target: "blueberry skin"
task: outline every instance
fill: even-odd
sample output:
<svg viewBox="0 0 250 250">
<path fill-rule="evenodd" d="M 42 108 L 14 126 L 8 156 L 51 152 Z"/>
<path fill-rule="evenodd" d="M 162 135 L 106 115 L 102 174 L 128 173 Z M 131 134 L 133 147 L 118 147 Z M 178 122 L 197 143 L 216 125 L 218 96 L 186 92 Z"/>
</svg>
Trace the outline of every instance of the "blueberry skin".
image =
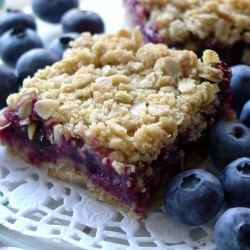
<svg viewBox="0 0 250 250">
<path fill-rule="evenodd" d="M 19 57 L 25 52 L 31 49 L 36 48 L 41 48 L 43 47 L 43 43 L 41 39 L 34 30 L 28 28 L 20 27 L 19 28 L 15 28 L 7 31 L 0 37 L 0 56 L 3 62 L 10 67 L 15 68 L 16 63 Z"/>
<path fill-rule="evenodd" d="M 78 33 L 66 33 L 68 34 L 63 34 L 62 36 L 51 41 L 47 48 L 48 50 L 53 52 L 59 56 L 61 58 L 62 58 L 65 51 L 70 47 L 69 43 L 74 40 L 81 35 Z"/>
<path fill-rule="evenodd" d="M 238 119 L 240 116 L 241 111 L 244 105 L 250 98 L 250 83 L 249 85 L 250 79 L 250 66 L 246 65 L 240 64 L 241 65 L 231 66 L 232 76 L 230 84 L 232 89 L 232 96 L 231 105 L 237 116 Z"/>
<path fill-rule="evenodd" d="M 223 122 L 216 124 L 210 132 L 208 138 L 208 151 L 211 158 L 215 164 L 216 167 L 220 170 L 224 169 L 228 164 L 237 159 L 241 157 L 250 157 L 250 129 L 243 124 L 237 121 L 231 121 L 227 122 Z"/>
<path fill-rule="evenodd" d="M 32 0 L 31 6 L 33 11 L 36 15 L 38 17 L 42 20 L 46 22 L 53 23 L 60 23 L 61 18 L 65 12 L 73 8 L 78 8 L 79 5 L 78 0 Z"/>
<path fill-rule="evenodd" d="M 34 16 L 25 13 L 19 10 L 6 9 L 8 10 L 1 15 L 0 16 L 0 35 L 1 35 L 6 31 L 10 29 L 20 27 L 24 27 L 32 29 L 36 31 L 37 27 Z"/>
<path fill-rule="evenodd" d="M 250 250 L 250 209 L 243 207 L 237 207 L 235 208 L 231 208 L 225 211 L 221 216 L 216 223 L 214 227 L 213 238 L 218 250 Z"/>
<path fill-rule="evenodd" d="M 68 11 L 63 15 L 61 20 L 63 31 L 63 33 L 78 32 L 76 33 L 89 32 L 92 34 L 101 33 L 103 33 L 105 29 L 103 20 L 99 14 L 95 12 L 86 10 L 81 10 L 76 8 Z"/>
<path fill-rule="evenodd" d="M 241 112 L 240 116 L 239 121 L 249 127 L 250 127 L 250 100 L 248 100 L 244 105 Z"/>
<path fill-rule="evenodd" d="M 164 201 L 164 206 L 167 213 L 176 220 L 181 223 L 191 226 L 197 226 L 205 223 L 212 219 L 219 211 L 223 204 L 224 200 L 224 196 L 223 189 L 218 179 L 213 175 L 206 171 L 202 169 L 192 169 L 184 172 L 178 175 L 171 180 L 167 188 Z"/>
<path fill-rule="evenodd" d="M 1 88 L 0 97 L 0 109 L 7 106 L 6 100 L 9 95 L 17 92 L 19 87 L 17 78 L 12 69 L 4 65 L 0 65 L 0 80 L 1 78 L 0 85 L 0 90 Z"/>
<path fill-rule="evenodd" d="M 33 77 L 35 73 L 36 73 L 38 69 L 42 69 L 46 67 L 47 66 L 51 65 L 60 60 L 60 59 L 57 55 L 52 52 L 42 48 L 35 48 L 37 49 L 33 49 L 26 52 L 21 56 L 17 62 L 16 68 L 16 72 L 18 79 L 19 84 L 22 84 L 23 80 L 28 76 Z"/>
<path fill-rule="evenodd" d="M 225 200 L 230 207 L 249 207 L 250 209 L 250 158 L 244 157 L 237 159 L 232 162 L 224 168 L 219 177 L 219 181 L 220 181 L 222 185 L 224 190 Z"/>
</svg>

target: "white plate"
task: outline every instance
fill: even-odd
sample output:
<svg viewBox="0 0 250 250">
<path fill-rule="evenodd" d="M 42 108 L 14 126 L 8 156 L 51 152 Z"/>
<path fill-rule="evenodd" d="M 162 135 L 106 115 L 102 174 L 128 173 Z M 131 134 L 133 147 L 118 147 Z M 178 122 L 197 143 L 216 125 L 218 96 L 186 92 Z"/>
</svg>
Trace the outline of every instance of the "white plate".
<svg viewBox="0 0 250 250">
<path fill-rule="evenodd" d="M 45 173 L 5 153 L 4 148 L 0 146 L 1 169 L 0 174 L 0 191 L 4 194 L 0 199 L 0 246 L 13 246 L 28 249 L 50 250 L 57 249 L 106 249 L 110 250 L 135 249 L 153 250 L 160 249 L 167 249 L 183 250 L 196 249 L 213 250 L 217 248 L 212 240 L 212 233 L 214 222 L 198 227 L 190 227 L 184 226 L 174 221 L 166 215 L 162 209 L 150 213 L 147 219 L 139 223 L 135 220 L 128 217 L 121 211 L 112 205 L 91 199 L 87 190 L 81 187 L 45 176 Z M 97 11 L 103 18 L 106 25 L 106 32 L 115 32 L 120 28 L 127 27 L 124 10 L 122 6 L 122 0 L 81 0 L 81 8 Z M 39 33 L 47 44 L 53 37 L 61 35 L 61 25 L 52 26 L 37 19 Z M 4 7 L 23 8 L 26 12 L 31 12 L 29 5 L 31 1 L 25 0 L 7 0 Z"/>
</svg>

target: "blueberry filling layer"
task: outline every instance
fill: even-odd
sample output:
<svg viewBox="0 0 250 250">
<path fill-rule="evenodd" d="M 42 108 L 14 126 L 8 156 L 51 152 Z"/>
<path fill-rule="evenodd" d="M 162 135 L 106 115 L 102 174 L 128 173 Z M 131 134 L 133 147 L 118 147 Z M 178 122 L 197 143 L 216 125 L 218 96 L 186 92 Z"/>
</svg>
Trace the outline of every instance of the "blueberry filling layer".
<svg viewBox="0 0 250 250">
<path fill-rule="evenodd" d="M 85 145 L 84 142 L 73 138 L 67 141 L 63 135 L 61 138 L 61 143 L 60 147 L 51 144 L 49 140 L 53 126 L 52 124 L 46 126 L 34 113 L 30 116 L 34 119 L 30 123 L 36 123 L 36 131 L 31 141 L 28 137 L 28 125 L 19 126 L 21 121 L 16 111 L 7 108 L 4 113 L 10 124 L 3 127 L 0 131 L 1 140 L 9 147 L 18 145 L 18 147 L 27 148 L 28 160 L 31 164 L 38 166 L 47 162 L 57 164 L 58 161 L 64 160 L 73 165 L 76 170 L 81 171 L 86 175 L 93 184 L 101 187 L 107 192 L 111 194 L 119 200 L 123 204 L 131 206 L 136 205 L 134 212 L 143 217 L 143 215 L 149 206 L 151 201 L 159 198 L 155 195 L 166 182 L 168 180 L 179 173 L 183 170 L 183 160 L 180 156 L 178 151 L 177 142 L 162 149 L 158 159 L 150 163 L 141 162 L 136 166 L 136 171 L 132 171 L 130 164 L 126 165 L 124 173 L 119 174 L 112 165 L 113 159 L 108 157 L 106 152 L 97 148 L 91 148 Z M 149 168 L 153 169 L 153 174 L 148 176 L 144 173 L 150 169 Z M 103 161 L 105 158 L 105 164 Z"/>
</svg>

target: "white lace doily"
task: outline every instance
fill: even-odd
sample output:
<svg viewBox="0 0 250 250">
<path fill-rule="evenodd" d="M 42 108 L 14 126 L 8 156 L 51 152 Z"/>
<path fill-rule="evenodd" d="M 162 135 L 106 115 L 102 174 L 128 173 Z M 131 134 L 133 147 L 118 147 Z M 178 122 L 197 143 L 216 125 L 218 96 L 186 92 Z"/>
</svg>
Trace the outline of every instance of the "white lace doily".
<svg viewBox="0 0 250 250">
<path fill-rule="evenodd" d="M 68 242 L 73 247 L 78 247 L 89 250 L 94 249 L 120 249 L 169 249 L 182 250 L 195 249 L 214 250 L 216 247 L 212 240 L 212 234 L 214 222 L 198 227 L 187 227 L 176 222 L 166 215 L 162 209 L 157 210 L 150 213 L 147 219 L 139 223 L 134 219 L 127 217 L 126 214 L 110 204 L 94 200 L 90 196 L 89 192 L 83 187 L 68 183 L 46 176 L 44 172 L 19 160 L 5 152 L 4 148 L 0 147 L 1 170 L 0 177 L 0 191 L 4 194 L 0 199 L 0 223 L 4 226 L 12 230 L 20 232 L 25 235 L 34 237 L 34 241 L 39 238 L 51 239 Z"/>
</svg>

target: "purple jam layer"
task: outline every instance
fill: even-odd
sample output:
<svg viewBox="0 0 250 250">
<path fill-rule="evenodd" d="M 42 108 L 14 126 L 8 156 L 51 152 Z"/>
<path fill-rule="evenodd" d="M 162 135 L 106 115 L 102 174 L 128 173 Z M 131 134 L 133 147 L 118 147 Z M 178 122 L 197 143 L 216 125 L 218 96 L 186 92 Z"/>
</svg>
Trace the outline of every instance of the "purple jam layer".
<svg viewBox="0 0 250 250">
<path fill-rule="evenodd" d="M 129 165 L 125 166 L 125 170 L 123 174 L 118 174 L 112 165 L 112 159 L 107 157 L 106 153 L 97 148 L 90 148 L 84 145 L 84 142 L 73 138 L 67 141 L 62 135 L 61 142 L 62 142 L 60 147 L 51 144 L 48 138 L 52 135 L 53 124 L 47 125 L 34 114 L 30 116 L 33 118 L 32 122 L 37 124 L 36 133 L 31 141 L 28 137 L 28 125 L 20 126 L 20 120 L 16 111 L 7 108 L 4 113 L 5 117 L 9 120 L 9 124 L 0 129 L 0 135 L 1 141 L 6 145 L 10 147 L 18 145 L 18 147 L 26 148 L 28 153 L 28 161 L 32 164 L 38 167 L 45 163 L 56 163 L 61 160 L 70 161 L 76 169 L 84 172 L 94 185 L 100 186 L 107 192 L 113 195 L 122 203 L 129 206 L 136 206 L 134 212 L 143 218 L 152 200 L 157 199 L 156 194 L 162 186 L 162 183 L 166 184 L 166 181 L 179 173 L 183 170 L 183 162 L 178 153 L 177 142 L 162 149 L 158 159 L 150 163 L 145 163 L 141 162 L 140 166 L 136 166 L 136 171 L 131 173 Z M 143 172 L 149 167 L 153 167 L 153 174 L 148 178 Z M 138 183 L 142 180 L 144 184 L 143 189 Z M 107 159 L 104 165 L 103 160 L 105 156 Z"/>
<path fill-rule="evenodd" d="M 233 44 L 228 45 L 224 44 L 214 43 L 213 39 L 207 39 L 202 40 L 193 35 L 191 39 L 193 51 L 197 54 L 200 59 L 205 49 L 211 49 L 215 51 L 219 54 L 221 60 L 227 63 L 227 65 L 231 66 L 243 63 L 242 60 L 245 51 L 250 51 L 250 43 L 243 40 L 239 40 Z M 159 28 L 157 23 L 150 23 L 148 22 L 150 15 L 150 9 L 144 5 L 140 5 L 140 1 L 136 0 L 123 0 L 125 4 L 128 8 L 132 16 L 133 21 L 134 25 L 138 25 L 140 28 L 146 42 L 159 43 L 163 43 L 167 44 L 169 48 L 173 47 L 177 49 L 186 49 L 186 43 L 175 43 L 171 41 L 165 41 L 163 37 L 159 33 Z"/>
</svg>

